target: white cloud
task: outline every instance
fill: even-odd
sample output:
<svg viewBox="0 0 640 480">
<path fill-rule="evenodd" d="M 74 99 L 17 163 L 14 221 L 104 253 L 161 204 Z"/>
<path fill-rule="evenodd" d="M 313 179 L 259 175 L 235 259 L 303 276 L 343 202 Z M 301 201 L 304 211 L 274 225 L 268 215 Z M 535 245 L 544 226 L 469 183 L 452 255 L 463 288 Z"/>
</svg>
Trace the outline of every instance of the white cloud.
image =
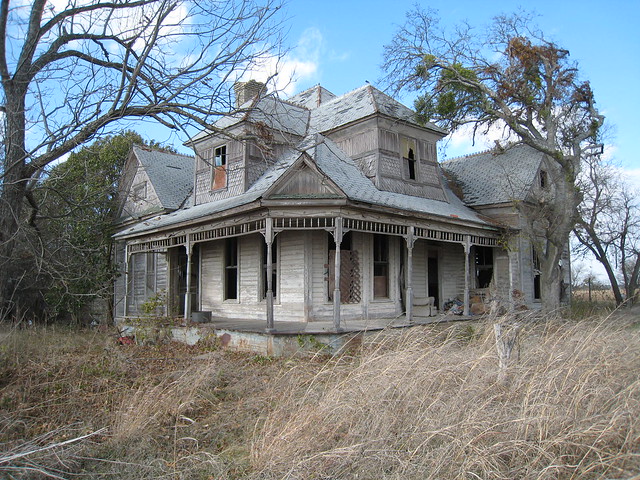
<svg viewBox="0 0 640 480">
<path fill-rule="evenodd" d="M 245 81 L 251 79 L 263 82 L 269 82 L 269 88 L 277 91 L 287 96 L 295 92 L 298 83 L 312 81 L 318 75 L 320 60 L 324 44 L 324 40 L 320 31 L 314 27 L 305 30 L 299 40 L 296 48 L 282 56 L 271 54 L 266 54 L 257 59 L 255 64 L 245 70 L 236 80 Z"/>
</svg>

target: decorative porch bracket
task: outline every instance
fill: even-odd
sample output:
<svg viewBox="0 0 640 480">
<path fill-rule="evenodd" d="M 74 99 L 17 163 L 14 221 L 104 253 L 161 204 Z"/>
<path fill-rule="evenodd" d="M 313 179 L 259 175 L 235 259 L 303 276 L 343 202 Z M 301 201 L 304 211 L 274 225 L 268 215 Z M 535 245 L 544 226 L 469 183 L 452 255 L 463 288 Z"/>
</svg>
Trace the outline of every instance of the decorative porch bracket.
<svg viewBox="0 0 640 480">
<path fill-rule="evenodd" d="M 407 245 L 407 270 L 406 305 L 406 320 L 411 323 L 413 319 L 413 250 L 416 239 L 414 235 L 414 227 L 409 225 L 406 237 L 405 238 Z"/>
</svg>

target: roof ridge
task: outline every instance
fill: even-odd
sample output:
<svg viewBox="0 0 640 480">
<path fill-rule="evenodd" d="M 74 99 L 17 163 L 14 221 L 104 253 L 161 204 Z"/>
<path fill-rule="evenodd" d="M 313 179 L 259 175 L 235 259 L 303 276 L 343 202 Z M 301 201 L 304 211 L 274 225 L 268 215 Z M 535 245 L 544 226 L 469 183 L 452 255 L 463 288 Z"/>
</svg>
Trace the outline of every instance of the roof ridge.
<svg viewBox="0 0 640 480">
<path fill-rule="evenodd" d="M 489 153 L 493 153 L 494 147 L 490 148 L 487 148 L 487 149 L 476 152 L 458 156 L 445 160 L 440 163 L 454 162 L 452 161 L 462 160 L 466 158 L 469 158 Z"/>
<path fill-rule="evenodd" d="M 141 144 L 133 143 L 132 147 L 148 152 L 153 153 L 157 153 L 169 155 L 174 156 L 179 156 L 194 159 L 195 155 L 186 154 L 178 152 L 173 152 L 150 146 Z"/>
</svg>

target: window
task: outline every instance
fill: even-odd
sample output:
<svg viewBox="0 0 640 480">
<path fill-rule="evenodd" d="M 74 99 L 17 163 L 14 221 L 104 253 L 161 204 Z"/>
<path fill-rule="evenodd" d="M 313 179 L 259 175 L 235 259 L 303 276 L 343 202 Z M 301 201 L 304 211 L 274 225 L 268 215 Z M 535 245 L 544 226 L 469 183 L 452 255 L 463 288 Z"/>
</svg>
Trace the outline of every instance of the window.
<svg viewBox="0 0 640 480">
<path fill-rule="evenodd" d="M 544 170 L 540 170 L 539 175 L 539 184 L 541 189 L 546 189 L 548 186 L 548 179 L 547 172 Z"/>
<path fill-rule="evenodd" d="M 493 277 L 493 247 L 474 246 L 475 254 L 476 288 L 487 288 L 489 287 Z"/>
<path fill-rule="evenodd" d="M 534 300 L 541 300 L 541 281 L 540 260 L 534 248 L 532 255 L 533 278 L 534 296 L 533 294 Z"/>
<path fill-rule="evenodd" d="M 415 152 L 417 151 L 416 146 L 416 140 L 404 137 L 401 140 L 402 154 L 404 162 L 404 167 L 403 165 L 404 173 L 404 178 L 410 180 L 417 180 L 417 161 Z"/>
<path fill-rule="evenodd" d="M 224 284 L 224 300 L 238 300 L 238 245 L 237 238 L 228 238 L 225 243 L 225 261 Z"/>
<path fill-rule="evenodd" d="M 415 157 L 413 151 L 413 149 L 409 149 L 407 160 L 408 165 L 408 169 L 409 179 L 414 180 L 416 179 L 416 168 L 415 166 L 416 162 Z"/>
<path fill-rule="evenodd" d="M 213 152 L 212 175 L 212 190 L 226 188 L 227 184 L 227 174 L 226 170 L 227 164 L 227 150 L 226 145 L 221 145 L 223 146 L 216 147 Z"/>
<path fill-rule="evenodd" d="M 388 298 L 389 268 L 389 238 L 384 235 L 379 235 L 374 235 L 373 256 L 374 263 L 373 267 L 374 271 L 374 298 Z"/>
<path fill-rule="evenodd" d="M 271 249 L 272 273 L 272 287 L 273 297 L 276 298 L 277 294 L 277 238 L 274 238 Z M 263 285 L 262 298 L 266 298 L 267 290 L 267 246 L 266 242 L 263 242 L 263 248 L 262 252 L 263 266 L 262 281 Z"/>
<path fill-rule="evenodd" d="M 136 201 L 142 200 L 146 199 L 147 195 L 147 183 L 148 182 L 144 181 L 133 187 L 133 200 Z"/>
</svg>

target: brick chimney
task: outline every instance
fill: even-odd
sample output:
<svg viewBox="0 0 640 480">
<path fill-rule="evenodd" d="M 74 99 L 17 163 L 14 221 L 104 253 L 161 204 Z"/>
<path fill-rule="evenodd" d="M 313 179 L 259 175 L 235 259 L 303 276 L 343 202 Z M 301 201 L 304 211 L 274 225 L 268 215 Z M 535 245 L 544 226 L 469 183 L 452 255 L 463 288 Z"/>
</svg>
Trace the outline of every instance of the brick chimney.
<svg viewBox="0 0 640 480">
<path fill-rule="evenodd" d="M 246 82 L 235 82 L 234 88 L 236 99 L 236 107 L 239 107 L 245 103 L 266 92 L 266 85 L 263 83 L 254 80 L 250 80 Z"/>
</svg>

